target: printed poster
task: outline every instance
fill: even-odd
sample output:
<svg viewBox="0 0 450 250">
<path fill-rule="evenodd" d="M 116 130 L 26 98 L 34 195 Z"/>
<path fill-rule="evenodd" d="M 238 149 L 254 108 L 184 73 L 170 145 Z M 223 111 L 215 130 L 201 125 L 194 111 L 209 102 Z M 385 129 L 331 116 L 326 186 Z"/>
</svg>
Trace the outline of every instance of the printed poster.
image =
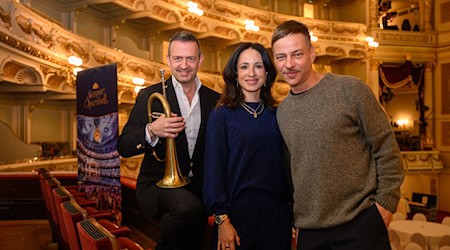
<svg viewBox="0 0 450 250">
<path fill-rule="evenodd" d="M 97 201 L 97 210 L 104 210 L 112 212 L 115 222 L 120 225 L 122 219 L 121 212 L 120 160 L 117 149 L 118 131 L 118 104 L 117 81 L 117 64 L 103 66 L 89 69 L 79 72 L 77 76 L 77 136 L 78 178 L 81 191 L 87 192 L 89 199 Z"/>
</svg>

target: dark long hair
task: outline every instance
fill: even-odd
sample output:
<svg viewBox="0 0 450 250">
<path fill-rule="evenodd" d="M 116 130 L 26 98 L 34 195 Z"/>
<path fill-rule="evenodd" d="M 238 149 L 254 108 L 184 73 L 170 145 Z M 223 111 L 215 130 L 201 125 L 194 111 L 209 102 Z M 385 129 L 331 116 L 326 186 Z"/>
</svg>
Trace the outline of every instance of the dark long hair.
<svg viewBox="0 0 450 250">
<path fill-rule="evenodd" d="M 243 43 L 237 47 L 231 56 L 222 72 L 222 76 L 225 83 L 225 88 L 217 104 L 217 108 L 223 106 L 230 108 L 236 108 L 244 99 L 244 97 L 241 88 L 237 86 L 237 64 L 240 54 L 245 50 L 251 48 L 259 52 L 262 58 L 265 69 L 267 73 L 266 82 L 265 86 L 262 87 L 260 94 L 261 100 L 266 105 L 271 108 L 277 105 L 277 101 L 272 97 L 271 89 L 276 78 L 277 72 L 271 59 L 264 46 L 258 43 Z"/>
</svg>

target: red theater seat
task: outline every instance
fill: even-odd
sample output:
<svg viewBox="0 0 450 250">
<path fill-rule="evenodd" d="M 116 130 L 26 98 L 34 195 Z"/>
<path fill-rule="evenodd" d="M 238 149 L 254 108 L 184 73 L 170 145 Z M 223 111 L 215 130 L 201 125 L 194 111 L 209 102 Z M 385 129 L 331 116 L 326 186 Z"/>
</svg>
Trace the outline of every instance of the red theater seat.
<svg viewBox="0 0 450 250">
<path fill-rule="evenodd" d="M 57 238 L 58 242 L 62 241 L 61 229 L 60 228 L 59 220 L 54 200 L 52 190 L 58 186 L 58 181 L 54 178 L 49 178 L 44 181 L 45 189 L 46 196 L 48 200 L 47 201 L 49 208 L 48 208 L 50 212 L 49 221 L 52 226 L 52 230 L 54 230 L 53 232 Z"/>
<path fill-rule="evenodd" d="M 77 223 L 77 228 L 79 233 L 79 237 L 81 244 L 83 250 L 114 250 L 118 249 L 139 250 L 144 250 L 140 245 L 126 237 L 116 237 L 109 231 L 93 218 L 91 218 Z"/>
<path fill-rule="evenodd" d="M 111 213 L 107 212 L 98 211 L 90 207 L 83 208 L 73 200 L 68 201 L 64 202 L 60 205 L 67 235 L 69 245 L 71 250 L 76 250 L 80 249 L 80 246 L 78 232 L 76 228 L 76 224 L 81 221 L 85 220 L 89 218 L 94 218 L 102 225 L 110 230 L 113 235 L 118 236 L 125 236 L 127 237 L 131 235 L 131 230 L 127 227 L 120 227 L 108 220 L 112 219 Z"/>
<path fill-rule="evenodd" d="M 96 206 L 96 202 L 95 201 L 87 200 L 84 198 L 85 194 L 79 193 L 77 193 L 78 197 L 77 197 L 73 195 L 63 186 L 58 186 L 51 190 L 53 191 L 52 192 L 53 196 L 58 219 L 60 226 L 61 236 L 66 246 L 70 245 L 69 244 L 67 233 L 66 226 L 64 222 L 62 214 L 61 203 L 66 202 L 64 201 L 74 200 L 81 206 L 89 206 L 93 208 L 97 207 Z"/>
<path fill-rule="evenodd" d="M 53 194 L 49 195 L 49 192 L 48 188 L 52 189 L 58 186 L 61 186 L 61 183 L 49 172 L 51 171 L 44 171 L 47 169 L 43 168 L 42 168 L 38 170 L 39 181 L 43 199 L 46 206 L 49 218 L 50 220 L 52 208 L 51 207 L 51 203 L 53 203 Z M 78 192 L 76 187 L 74 186 L 65 186 L 66 189 L 72 194 L 79 196 L 83 195 L 84 194 Z M 47 184 L 46 181 L 52 179 L 51 183 Z"/>
</svg>

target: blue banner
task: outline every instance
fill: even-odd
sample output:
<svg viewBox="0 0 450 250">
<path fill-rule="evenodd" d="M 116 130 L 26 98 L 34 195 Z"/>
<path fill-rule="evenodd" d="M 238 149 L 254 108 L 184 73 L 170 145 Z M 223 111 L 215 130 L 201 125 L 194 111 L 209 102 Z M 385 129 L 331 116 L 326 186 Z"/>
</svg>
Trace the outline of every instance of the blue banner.
<svg viewBox="0 0 450 250">
<path fill-rule="evenodd" d="M 98 210 L 112 211 L 116 223 L 121 224 L 121 199 L 120 176 L 120 159 L 117 151 L 118 129 L 118 103 L 117 80 L 117 64 L 112 64 L 104 66 L 85 70 L 78 73 L 77 78 L 77 133 L 78 179 L 80 186 L 80 190 L 86 192 L 89 199 L 97 201 Z"/>
</svg>

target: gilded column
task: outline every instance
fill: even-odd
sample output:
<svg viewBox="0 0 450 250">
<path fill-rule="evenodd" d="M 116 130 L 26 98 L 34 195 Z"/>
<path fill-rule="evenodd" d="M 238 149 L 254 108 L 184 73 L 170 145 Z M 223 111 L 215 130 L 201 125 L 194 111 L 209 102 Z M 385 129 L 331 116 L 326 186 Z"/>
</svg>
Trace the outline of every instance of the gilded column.
<svg viewBox="0 0 450 250">
<path fill-rule="evenodd" d="M 75 110 L 70 110 L 69 113 L 69 124 L 70 128 L 69 130 L 70 132 L 69 137 L 71 148 L 71 150 L 76 150 L 77 148 L 77 115 Z"/>
<path fill-rule="evenodd" d="M 380 62 L 381 61 L 372 59 L 370 60 L 369 61 L 369 66 L 370 68 L 369 73 L 369 77 L 367 81 L 367 83 L 372 90 L 374 94 L 378 99 L 380 95 L 379 78 L 379 70 Z"/>
<path fill-rule="evenodd" d="M 433 88 L 433 76 L 432 72 L 434 64 L 433 62 L 426 62 L 424 70 L 424 88 L 423 92 L 424 98 L 424 106 L 429 108 L 424 113 L 424 118 L 427 125 L 425 129 L 425 134 L 422 134 L 422 148 L 434 148 L 434 126 L 433 122 L 434 118 L 433 95 L 434 97 Z"/>
<path fill-rule="evenodd" d="M 298 10 L 298 16 L 302 17 L 303 15 L 304 17 L 304 1 L 302 0 L 298 0 L 297 3 L 298 3 L 298 7 L 297 12 Z"/>
<path fill-rule="evenodd" d="M 431 62 L 427 62 L 425 63 L 424 82 L 424 105 L 428 107 L 429 108 L 425 113 L 425 119 L 432 118 L 434 112 L 433 103 L 433 77 L 432 73 L 433 67 L 433 63 Z"/>
<path fill-rule="evenodd" d="M 216 63 L 215 70 L 218 72 L 220 72 L 222 68 L 221 57 L 223 53 L 223 49 L 217 49 L 215 57 Z"/>
<path fill-rule="evenodd" d="M 378 22 L 379 12 L 379 7 L 378 0 L 371 0 L 370 3 L 370 11 L 368 12 L 370 16 L 369 17 L 370 22 L 369 27 L 374 28 L 378 28 L 379 26 Z"/>
<path fill-rule="evenodd" d="M 425 22 L 425 31 L 431 31 L 433 30 L 432 23 L 432 14 L 431 16 L 432 8 L 432 0 L 425 0 L 424 20 Z"/>
</svg>

